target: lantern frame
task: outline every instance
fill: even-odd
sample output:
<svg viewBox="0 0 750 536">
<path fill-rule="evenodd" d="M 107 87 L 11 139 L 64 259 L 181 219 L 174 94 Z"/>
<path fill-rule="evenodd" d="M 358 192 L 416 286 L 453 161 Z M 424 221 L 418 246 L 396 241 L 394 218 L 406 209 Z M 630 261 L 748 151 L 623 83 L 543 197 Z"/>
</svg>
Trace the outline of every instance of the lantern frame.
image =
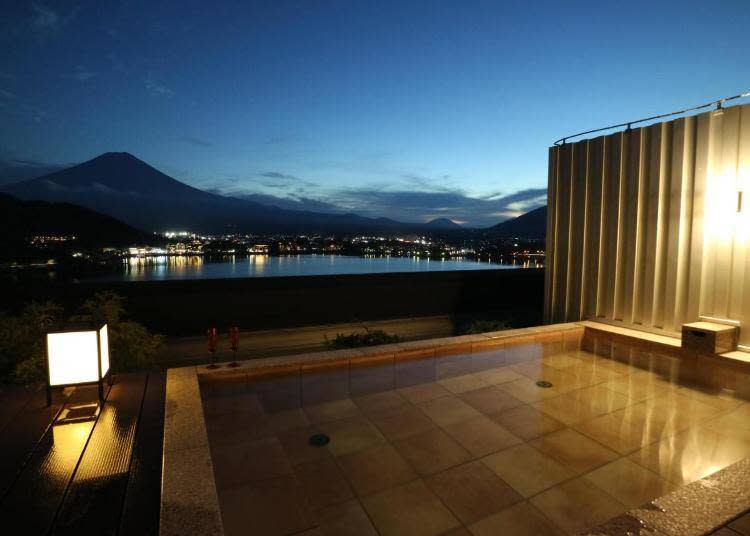
<svg viewBox="0 0 750 536">
<path fill-rule="evenodd" d="M 65 387 L 97 384 L 98 388 L 98 395 L 100 402 L 104 403 L 104 391 L 103 384 L 105 377 L 111 386 L 112 381 L 108 326 L 106 322 L 84 322 L 80 323 L 68 324 L 58 329 L 48 330 L 45 334 L 45 356 L 47 405 L 51 406 L 52 396 L 52 389 L 56 387 Z M 52 354 L 54 350 L 54 344 L 50 345 L 50 336 L 69 334 L 77 334 L 90 333 L 95 336 L 96 346 L 96 379 L 81 379 L 81 381 L 56 381 L 53 385 L 53 364 L 56 360 Z M 87 356 L 88 360 L 94 356 Z M 60 366 L 56 363 L 54 367 Z M 72 350 L 67 349 L 68 353 Z M 102 369 L 106 366 L 106 370 Z"/>
</svg>

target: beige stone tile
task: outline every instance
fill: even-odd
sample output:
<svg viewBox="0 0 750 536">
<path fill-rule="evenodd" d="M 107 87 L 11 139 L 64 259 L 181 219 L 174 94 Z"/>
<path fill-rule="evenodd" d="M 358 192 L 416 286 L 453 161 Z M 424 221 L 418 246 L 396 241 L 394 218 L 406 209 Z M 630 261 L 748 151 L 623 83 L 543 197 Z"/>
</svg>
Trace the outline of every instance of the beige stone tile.
<svg viewBox="0 0 750 536">
<path fill-rule="evenodd" d="M 317 533 L 326 536 L 379 536 L 359 501 L 355 500 L 350 500 L 345 502 L 329 506 L 318 511 L 319 524 Z"/>
<path fill-rule="evenodd" d="M 479 411 L 485 414 L 493 414 L 506 409 L 522 405 L 524 403 L 495 386 L 484 388 L 466 392 L 461 394 L 460 398 Z"/>
<path fill-rule="evenodd" d="M 506 341 L 505 352 L 506 363 L 517 363 L 539 359 L 543 356 L 543 349 L 541 344 L 533 343 L 533 337 L 528 337 L 527 341 L 522 342 L 520 338 L 516 338 Z"/>
<path fill-rule="evenodd" d="M 279 440 L 275 437 L 267 438 L 223 445 L 212 447 L 211 454 L 214 470 L 215 481 L 218 490 L 238 486 L 253 481 L 292 475 L 292 468 L 288 458 Z"/>
<path fill-rule="evenodd" d="M 597 414 L 603 414 L 612 412 L 623 408 L 636 402 L 625 395 L 618 393 L 600 385 L 595 385 L 575 390 L 565 394 L 567 396 L 588 404 L 593 412 Z"/>
<path fill-rule="evenodd" d="M 471 525 L 468 530 L 475 536 L 497 536 L 501 535 L 516 536 L 561 536 L 562 532 L 558 529 L 528 502 L 521 502 Z"/>
<path fill-rule="evenodd" d="M 225 535 L 230 536 L 247 534 L 249 526 L 256 534 L 275 535 L 289 534 L 311 528 L 315 523 L 300 485 L 294 477 L 268 479 L 261 482 L 253 482 L 243 486 L 219 491 L 219 498 Z"/>
<path fill-rule="evenodd" d="M 293 465 L 306 462 L 318 460 L 332 456 L 326 447 L 318 447 L 310 445 L 309 438 L 315 434 L 320 433 L 320 428 L 316 425 L 303 428 L 297 428 L 278 433 L 277 436 L 289 460 Z"/>
<path fill-rule="evenodd" d="M 564 424 L 549 416 L 537 409 L 526 405 L 498 412 L 490 417 L 515 435 L 525 440 L 530 440 L 561 429 L 565 428 Z"/>
<path fill-rule="evenodd" d="M 371 414 L 370 419 L 380 430 L 387 439 L 392 440 L 396 440 L 426 431 L 436 426 L 434 422 L 419 408 L 410 404 Z"/>
<path fill-rule="evenodd" d="M 542 388 L 536 385 L 536 381 L 528 378 L 523 378 L 511 382 L 500 384 L 498 387 L 517 399 L 527 403 L 533 403 L 548 398 L 552 398 L 564 392 L 554 386 L 551 388 Z"/>
<path fill-rule="evenodd" d="M 605 447 L 574 430 L 567 428 L 552 433 L 530 442 L 532 446 L 569 468 L 576 474 L 581 474 L 619 458 L 619 454 Z"/>
<path fill-rule="evenodd" d="M 557 397 L 544 400 L 531 404 L 531 407 L 535 408 L 565 424 L 570 425 L 574 423 L 593 418 L 601 414 L 592 408 L 588 401 L 583 401 L 565 394 Z"/>
<path fill-rule="evenodd" d="M 478 372 L 485 371 L 495 370 L 505 365 L 505 355 L 503 346 L 495 344 L 492 340 L 472 344 L 472 363 L 474 371 Z"/>
<path fill-rule="evenodd" d="M 312 422 L 319 423 L 355 417 L 360 415 L 360 411 L 356 404 L 350 399 L 342 399 L 306 407 L 304 409 L 308 416 Z"/>
<path fill-rule="evenodd" d="M 424 383 L 400 389 L 397 391 L 413 404 L 417 404 L 452 394 L 441 385 L 437 383 L 431 382 L 429 383 Z"/>
<path fill-rule="evenodd" d="M 406 399 L 395 390 L 388 391 L 372 394 L 361 397 L 355 398 L 354 401 L 359 408 L 367 414 L 378 412 L 395 408 L 402 406 L 408 403 Z"/>
<path fill-rule="evenodd" d="M 353 491 L 336 463 L 332 458 L 325 458 L 321 460 L 301 464 L 294 467 L 294 472 L 304 491 L 309 504 L 313 508 L 320 508 L 344 501 L 353 497 Z"/>
<path fill-rule="evenodd" d="M 440 536 L 471 536 L 471 534 L 466 527 L 461 526 L 449 530 L 440 534 Z"/>
<path fill-rule="evenodd" d="M 456 396 L 451 395 L 438 398 L 419 404 L 422 411 L 436 423 L 441 426 L 446 426 L 461 421 L 470 419 L 481 415 L 478 411 Z"/>
<path fill-rule="evenodd" d="M 467 345 L 459 347 L 447 347 L 436 350 L 435 370 L 437 379 L 443 379 L 472 373 L 474 371 L 471 357 L 470 346 Z"/>
<path fill-rule="evenodd" d="M 472 455 L 441 429 L 436 428 L 429 431 L 394 442 L 394 446 L 398 451 L 420 475 L 433 474 L 470 460 Z"/>
<path fill-rule="evenodd" d="M 735 409 L 743 405 L 742 401 L 726 393 L 719 392 L 715 392 L 697 387 L 680 387 L 679 393 L 696 400 L 713 406 L 721 410 L 728 410 Z"/>
<path fill-rule="evenodd" d="M 469 524 L 479 520 L 503 509 L 523 498 L 482 463 L 478 461 L 473 461 L 447 470 L 431 477 L 426 482 L 427 486 L 435 493 L 462 523 Z"/>
<path fill-rule="evenodd" d="M 209 439 L 210 446 L 214 446 L 245 441 L 252 439 L 258 439 L 273 436 L 273 431 L 265 415 L 246 412 L 237 412 L 235 413 L 229 413 L 217 414 L 206 417 L 206 429 Z"/>
<path fill-rule="evenodd" d="M 454 394 L 457 394 L 478 389 L 490 386 L 475 374 L 468 374 L 439 380 L 438 383 Z"/>
<path fill-rule="evenodd" d="M 702 424 L 705 427 L 732 438 L 745 441 L 750 441 L 750 405 L 745 405 L 715 418 L 706 421 Z"/>
<path fill-rule="evenodd" d="M 409 465 L 390 444 L 383 444 L 352 454 L 339 457 L 337 460 L 345 476 L 354 488 L 358 495 L 363 496 L 410 481 L 418 477 Z"/>
<path fill-rule="evenodd" d="M 445 431 L 475 457 L 482 457 L 522 442 L 518 437 L 514 435 L 505 428 L 486 416 L 481 416 L 476 418 L 455 423 L 444 427 Z"/>
<path fill-rule="evenodd" d="M 661 434 L 666 437 L 717 416 L 722 411 L 714 407 L 681 395 L 666 395 L 628 406 L 614 413 L 632 422 L 653 430 L 661 430 Z"/>
<path fill-rule="evenodd" d="M 477 371 L 476 376 L 486 383 L 492 385 L 496 385 L 516 380 L 524 377 L 509 366 L 505 366 L 478 372 Z"/>
<path fill-rule="evenodd" d="M 531 499 L 531 503 L 567 534 L 579 533 L 602 523 L 613 517 L 622 513 L 627 510 L 625 506 L 583 479 L 578 478 L 556 486 L 542 493 Z"/>
<path fill-rule="evenodd" d="M 384 536 L 428 536 L 437 535 L 459 526 L 459 522 L 433 493 L 420 480 L 405 485 L 387 490 L 363 499 L 363 504 L 379 533 Z"/>
<path fill-rule="evenodd" d="M 275 432 L 282 432 L 299 428 L 303 428 L 310 425 L 310 421 L 303 409 L 299 408 L 295 408 L 267 414 L 267 417 L 269 425 Z"/>
<path fill-rule="evenodd" d="M 582 360 L 570 353 L 566 352 L 543 357 L 542 360 L 543 364 L 558 369 L 566 369 L 569 367 L 581 365 Z"/>
<path fill-rule="evenodd" d="M 573 428 L 609 448 L 621 454 L 628 454 L 660 439 L 660 431 L 651 430 L 624 418 L 622 414 L 610 413 L 589 420 L 580 422 L 572 425 Z"/>
<path fill-rule="evenodd" d="M 527 444 L 521 444 L 491 455 L 482 459 L 485 464 L 524 497 L 529 497 L 562 481 L 573 476 L 573 472 L 552 458 L 535 449 Z"/>
<path fill-rule="evenodd" d="M 676 385 L 650 377 L 646 377 L 638 374 L 632 374 L 619 377 L 608 381 L 601 385 L 607 388 L 624 395 L 634 400 L 641 401 L 665 395 L 678 387 Z"/>
<path fill-rule="evenodd" d="M 376 445 L 385 441 L 385 439 L 377 428 L 368 419 L 361 417 L 330 422 L 321 425 L 321 430 L 330 437 L 330 442 L 327 446 L 328 450 L 335 456 L 340 456 L 362 450 Z"/>
<path fill-rule="evenodd" d="M 257 394 L 248 392 L 231 392 L 222 395 L 208 396 L 203 399 L 204 412 L 206 416 L 240 412 L 260 414 L 263 414 L 263 407 Z"/>
<path fill-rule="evenodd" d="M 631 460 L 649 469 L 676 484 L 686 484 L 705 477 L 734 463 L 750 455 L 750 436 L 746 439 L 725 435 L 706 427 L 694 427 L 675 436 L 642 448 L 631 455 Z"/>
<path fill-rule="evenodd" d="M 634 508 L 672 491 L 676 486 L 649 470 L 627 458 L 621 458 L 584 475 L 583 478 L 594 484 L 625 505 L 630 508 Z"/>
</svg>

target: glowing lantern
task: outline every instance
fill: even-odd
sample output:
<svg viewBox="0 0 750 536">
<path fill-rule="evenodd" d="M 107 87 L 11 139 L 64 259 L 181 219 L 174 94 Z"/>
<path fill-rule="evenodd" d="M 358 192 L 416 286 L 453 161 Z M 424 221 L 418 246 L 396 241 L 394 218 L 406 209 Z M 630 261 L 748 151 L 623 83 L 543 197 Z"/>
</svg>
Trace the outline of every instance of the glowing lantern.
<svg viewBox="0 0 750 536">
<path fill-rule="evenodd" d="M 46 338 L 47 370 L 48 374 L 47 395 L 48 406 L 51 402 L 51 388 L 56 387 L 91 384 L 98 384 L 99 398 L 103 402 L 103 379 L 107 376 L 110 367 L 108 335 L 106 323 L 99 325 L 87 324 L 72 326 L 68 329 L 48 332 Z"/>
</svg>

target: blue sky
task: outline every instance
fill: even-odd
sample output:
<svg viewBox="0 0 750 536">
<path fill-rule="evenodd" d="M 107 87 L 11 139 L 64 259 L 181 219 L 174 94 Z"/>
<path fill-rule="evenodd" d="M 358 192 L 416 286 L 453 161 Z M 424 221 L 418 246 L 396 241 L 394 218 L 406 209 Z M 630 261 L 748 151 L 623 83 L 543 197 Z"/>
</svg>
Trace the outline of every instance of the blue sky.
<svg viewBox="0 0 750 536">
<path fill-rule="evenodd" d="M 548 145 L 565 134 L 682 108 L 750 89 L 750 56 L 747 52 L 750 5 L 746 1 L 690 2 L 617 2 L 336 1 L 198 2 L 183 1 L 57 2 L 15 1 L 0 19 L 0 167 L 27 174 L 38 168 L 80 162 L 107 151 L 128 151 L 176 178 L 198 187 L 296 208 L 350 211 L 369 216 L 386 216 L 408 221 L 423 221 L 442 216 L 477 226 L 489 225 L 544 203 Z"/>
</svg>

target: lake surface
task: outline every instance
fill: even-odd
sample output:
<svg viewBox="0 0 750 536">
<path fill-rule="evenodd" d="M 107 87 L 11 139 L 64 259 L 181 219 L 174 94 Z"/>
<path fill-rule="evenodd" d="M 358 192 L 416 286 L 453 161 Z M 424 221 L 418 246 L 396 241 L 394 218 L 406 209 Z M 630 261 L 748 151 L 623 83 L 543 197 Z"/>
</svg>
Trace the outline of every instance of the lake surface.
<svg viewBox="0 0 750 536">
<path fill-rule="evenodd" d="M 505 264 L 464 260 L 444 260 L 396 257 L 363 257 L 328 255 L 302 255 L 274 257 L 263 255 L 255 255 L 246 257 L 228 258 L 224 260 L 207 260 L 200 256 L 178 257 L 164 257 L 129 258 L 124 260 L 122 272 L 92 277 L 85 279 L 100 281 L 132 281 L 266 277 L 356 274 L 406 272 L 422 272 L 468 270 L 508 269 L 540 266 L 533 264 Z"/>
</svg>

